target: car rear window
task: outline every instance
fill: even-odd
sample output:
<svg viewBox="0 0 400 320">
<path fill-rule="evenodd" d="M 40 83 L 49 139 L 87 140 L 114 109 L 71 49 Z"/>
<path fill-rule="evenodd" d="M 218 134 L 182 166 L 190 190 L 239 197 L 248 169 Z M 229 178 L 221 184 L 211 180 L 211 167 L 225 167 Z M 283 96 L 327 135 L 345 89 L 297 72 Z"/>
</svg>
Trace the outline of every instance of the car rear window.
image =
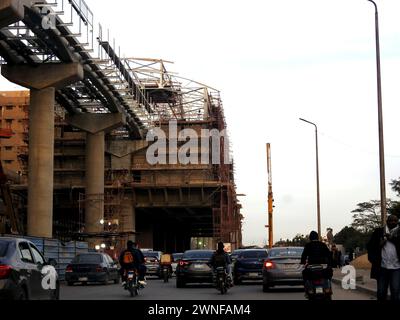
<svg viewBox="0 0 400 320">
<path fill-rule="evenodd" d="M 146 252 L 142 254 L 146 257 L 153 257 L 158 259 L 160 254 L 157 252 Z"/>
<path fill-rule="evenodd" d="M 212 257 L 213 253 L 213 251 L 191 251 L 184 253 L 183 258 L 184 259 L 207 259 Z"/>
<path fill-rule="evenodd" d="M 182 258 L 183 254 L 173 254 L 173 258 L 175 262 L 176 261 Z"/>
<path fill-rule="evenodd" d="M 79 255 L 75 258 L 73 262 L 76 263 L 88 263 L 86 264 L 100 263 L 102 262 L 102 258 L 101 255 L 92 254 L 94 255 L 86 254 L 82 254 L 84 255 Z"/>
<path fill-rule="evenodd" d="M 4 241 L 0 241 L 0 257 L 5 257 L 7 253 L 9 242 Z"/>
<path fill-rule="evenodd" d="M 239 255 L 240 258 L 247 258 L 251 259 L 256 258 L 266 258 L 267 256 L 267 252 L 265 251 L 243 251 L 245 252 L 241 252 Z"/>
<path fill-rule="evenodd" d="M 280 249 L 271 249 L 269 252 L 269 257 L 273 258 L 276 257 L 299 257 L 302 255 L 303 249 L 303 248 L 284 248 Z"/>
</svg>

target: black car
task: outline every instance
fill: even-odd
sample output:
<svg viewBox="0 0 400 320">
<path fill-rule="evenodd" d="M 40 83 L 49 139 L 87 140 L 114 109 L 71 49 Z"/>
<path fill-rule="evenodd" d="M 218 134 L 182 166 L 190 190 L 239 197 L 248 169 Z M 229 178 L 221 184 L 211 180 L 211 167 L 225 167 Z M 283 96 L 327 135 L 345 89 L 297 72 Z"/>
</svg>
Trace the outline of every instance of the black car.
<svg viewBox="0 0 400 320">
<path fill-rule="evenodd" d="M 65 280 L 70 287 L 75 283 L 79 283 L 86 284 L 90 282 L 95 283 L 100 283 L 107 285 L 110 281 L 114 281 L 115 284 L 118 284 L 120 280 L 119 266 L 108 254 L 100 253 L 86 253 L 77 255 L 67 267 L 65 273 Z"/>
<path fill-rule="evenodd" d="M 239 253 L 233 269 L 234 282 L 236 285 L 240 284 L 244 280 L 263 280 L 263 265 L 265 258 L 266 260 L 269 252 L 265 249 L 249 249 Z"/>
<path fill-rule="evenodd" d="M 24 239 L 10 238 L 2 238 L 0 240 L 0 299 L 21 300 L 58 300 L 60 287 L 57 273 L 54 267 L 56 264 L 55 260 L 46 261 L 42 254 L 33 243 Z"/>
<path fill-rule="evenodd" d="M 177 288 L 182 288 L 188 283 L 213 283 L 213 273 L 212 269 L 209 264 L 214 251 L 210 250 L 190 250 L 185 252 L 178 264 L 176 271 L 176 284 Z"/>
</svg>

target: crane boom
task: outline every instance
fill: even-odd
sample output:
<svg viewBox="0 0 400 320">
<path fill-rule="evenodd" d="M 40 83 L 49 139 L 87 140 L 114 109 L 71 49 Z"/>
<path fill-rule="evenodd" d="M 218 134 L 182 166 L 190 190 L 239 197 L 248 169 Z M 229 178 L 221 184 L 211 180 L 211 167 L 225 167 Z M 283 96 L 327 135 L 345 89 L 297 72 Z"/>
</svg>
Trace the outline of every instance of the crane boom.
<svg viewBox="0 0 400 320">
<path fill-rule="evenodd" d="M 269 248 L 273 248 L 273 211 L 274 205 L 273 207 L 274 198 L 273 200 L 272 181 L 272 175 L 271 154 L 271 146 L 268 142 L 267 147 L 267 160 L 268 182 L 268 222 L 269 244 Z"/>
</svg>

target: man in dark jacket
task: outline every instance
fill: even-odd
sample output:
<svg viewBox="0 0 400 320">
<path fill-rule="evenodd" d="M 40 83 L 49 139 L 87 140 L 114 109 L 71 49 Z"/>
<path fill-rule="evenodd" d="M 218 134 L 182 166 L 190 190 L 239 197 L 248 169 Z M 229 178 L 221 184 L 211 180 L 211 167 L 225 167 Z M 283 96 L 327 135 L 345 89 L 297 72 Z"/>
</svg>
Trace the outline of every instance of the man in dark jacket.
<svg viewBox="0 0 400 320">
<path fill-rule="evenodd" d="M 389 215 L 385 228 L 378 228 L 374 231 L 368 244 L 367 243 L 368 255 L 368 260 L 372 263 L 371 274 L 371 278 L 377 280 L 377 298 L 379 301 L 387 299 L 388 290 L 390 285 L 391 299 L 393 300 L 400 301 L 400 230 L 398 225 L 399 221 L 398 217 L 394 215 Z"/>
<path fill-rule="evenodd" d="M 138 271 L 138 282 L 142 285 L 147 285 L 144 278 L 146 273 L 146 268 L 144 265 L 145 260 L 142 251 L 137 248 L 137 244 L 131 241 L 127 241 L 127 249 L 123 251 L 120 255 L 119 260 L 121 267 L 120 273 L 123 281 L 122 285 L 124 286 L 126 281 L 125 271 L 134 269 Z M 128 251 L 132 256 L 133 262 L 129 263 L 125 262 L 125 255 Z"/>
<path fill-rule="evenodd" d="M 326 264 L 327 268 L 324 271 L 324 277 L 330 281 L 333 275 L 332 266 L 332 255 L 326 244 L 320 241 L 318 233 L 314 231 L 312 231 L 309 236 L 310 242 L 306 244 L 303 252 L 301 258 L 301 264 L 306 265 L 322 264 Z M 312 278 L 312 273 L 309 269 L 305 268 L 303 272 L 303 276 L 306 293 L 307 296 L 310 285 L 310 281 Z"/>
<path fill-rule="evenodd" d="M 218 247 L 217 251 L 213 254 L 210 260 L 210 264 L 213 268 L 215 274 L 215 272 L 216 268 L 221 267 L 225 268 L 228 278 L 229 285 L 232 286 L 231 264 L 232 262 L 229 256 L 225 251 L 224 248 L 224 244 L 223 242 L 219 242 L 217 247 Z"/>
</svg>

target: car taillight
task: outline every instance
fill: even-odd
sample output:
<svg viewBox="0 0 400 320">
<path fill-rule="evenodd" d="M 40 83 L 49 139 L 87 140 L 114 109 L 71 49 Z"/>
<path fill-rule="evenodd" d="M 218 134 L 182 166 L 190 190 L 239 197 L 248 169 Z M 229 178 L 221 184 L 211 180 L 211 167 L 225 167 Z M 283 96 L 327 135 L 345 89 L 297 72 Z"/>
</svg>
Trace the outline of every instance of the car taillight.
<svg viewBox="0 0 400 320">
<path fill-rule="evenodd" d="M 271 261 L 266 261 L 264 265 L 266 269 L 273 269 L 275 266 L 273 262 Z"/>
<path fill-rule="evenodd" d="M 64 272 L 68 273 L 72 273 L 73 271 L 73 269 L 71 265 L 69 265 L 66 267 L 66 271 Z"/>
<path fill-rule="evenodd" d="M 181 267 L 189 265 L 189 262 L 185 261 L 180 261 L 179 263 L 179 267 L 180 265 Z"/>
<path fill-rule="evenodd" d="M 7 265 L 0 265 L 0 279 L 5 279 L 9 277 L 12 271 L 12 267 Z"/>
</svg>

